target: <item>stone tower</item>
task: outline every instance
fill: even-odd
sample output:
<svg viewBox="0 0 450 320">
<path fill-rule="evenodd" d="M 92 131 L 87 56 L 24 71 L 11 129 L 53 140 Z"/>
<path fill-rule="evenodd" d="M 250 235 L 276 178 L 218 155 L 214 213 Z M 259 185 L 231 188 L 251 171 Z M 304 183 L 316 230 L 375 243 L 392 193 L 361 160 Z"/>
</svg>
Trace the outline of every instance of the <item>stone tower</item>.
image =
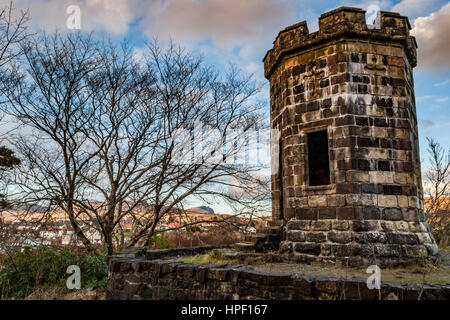
<svg viewBox="0 0 450 320">
<path fill-rule="evenodd" d="M 273 47 L 264 57 L 265 75 L 270 82 L 271 108 L 271 127 L 279 131 L 279 154 L 272 152 L 279 165 L 279 172 L 272 177 L 273 220 L 282 226 L 281 250 L 299 262 L 341 262 L 357 265 L 372 263 L 375 257 L 378 265 L 395 265 L 438 257 L 438 249 L 424 215 L 413 75 L 413 69 L 416 65 L 416 40 L 409 35 L 410 27 L 408 18 L 392 12 L 379 12 L 374 26 L 366 25 L 365 11 L 357 8 L 342 7 L 320 15 L 318 32 L 309 33 L 306 22 L 301 22 L 285 29 L 278 34 Z"/>
</svg>

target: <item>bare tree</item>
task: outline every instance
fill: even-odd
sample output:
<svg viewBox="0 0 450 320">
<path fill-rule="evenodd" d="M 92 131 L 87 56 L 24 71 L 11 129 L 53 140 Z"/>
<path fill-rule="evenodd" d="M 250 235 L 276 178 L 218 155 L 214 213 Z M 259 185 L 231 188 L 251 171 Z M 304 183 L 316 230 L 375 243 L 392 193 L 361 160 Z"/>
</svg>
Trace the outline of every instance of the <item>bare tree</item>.
<svg viewBox="0 0 450 320">
<path fill-rule="evenodd" d="M 450 148 L 447 152 L 438 142 L 431 138 L 427 138 L 428 142 L 428 150 L 430 157 L 431 167 L 427 170 L 425 186 L 425 208 L 427 220 L 438 243 L 444 247 L 448 245 L 450 238 Z"/>
<path fill-rule="evenodd" d="M 27 134 L 17 133 L 13 142 L 22 160 L 22 166 L 16 170 L 14 185 L 19 191 L 15 196 L 29 203 L 45 204 L 50 214 L 57 207 L 66 214 L 78 238 L 93 251 L 93 245 L 85 233 L 87 229 L 95 229 L 100 233 L 108 253 L 112 253 L 117 245 L 114 240 L 122 232 L 121 223 L 130 218 L 135 226 L 125 246 L 148 245 L 160 221 L 168 215 L 184 214 L 184 205 L 194 197 L 209 201 L 220 199 L 230 204 L 237 214 L 249 215 L 259 212 L 268 199 L 268 178 L 258 175 L 262 165 L 254 161 L 245 161 L 242 157 L 251 140 L 256 138 L 255 130 L 261 123 L 261 106 L 255 99 L 258 89 L 251 77 L 243 77 L 233 66 L 225 75 L 217 72 L 200 58 L 172 44 L 163 50 L 156 42 L 149 44 L 145 58 L 140 61 L 135 58 L 132 49 L 125 43 L 114 45 L 107 41 L 94 40 L 93 35 L 87 36 L 77 33 L 64 36 L 59 34 L 43 35 L 27 42 L 23 47 L 25 64 L 17 65 L 0 88 L 0 93 L 8 99 L 6 111 L 30 129 Z"/>
<path fill-rule="evenodd" d="M 21 43 L 28 37 L 28 29 L 27 25 L 30 19 L 28 11 L 23 11 L 17 12 L 13 6 L 13 1 L 10 1 L 9 5 L 3 8 L 0 8 L 0 69 L 16 58 L 21 53 L 17 45 Z"/>
<path fill-rule="evenodd" d="M 20 65 L 16 64 L 2 83 L 2 95 L 8 99 L 6 113 L 15 117 L 32 132 L 27 135 L 21 133 L 15 137 L 13 144 L 19 154 L 23 164 L 18 170 L 19 175 L 15 182 L 20 191 L 15 199 L 31 204 L 37 203 L 47 205 L 49 210 L 58 205 L 67 215 L 77 236 L 86 246 L 91 247 L 91 243 L 86 237 L 77 222 L 74 201 L 81 187 L 80 172 L 89 166 L 95 154 L 85 151 L 86 137 L 77 134 L 90 118 L 88 105 L 89 95 L 87 88 L 89 79 L 88 75 L 98 68 L 98 59 L 95 45 L 91 37 L 73 36 L 63 39 L 59 34 L 31 39 L 22 45 L 25 63 Z"/>
<path fill-rule="evenodd" d="M 11 63 L 20 53 L 19 44 L 27 38 L 29 34 L 28 33 L 27 24 L 29 20 L 28 11 L 24 11 L 18 12 L 14 9 L 12 0 L 8 5 L 0 9 L 0 81 L 3 81 L 2 73 L 3 69 Z M 5 196 L 6 188 L 4 181 L 5 171 L 10 169 L 21 162 L 14 156 L 14 152 L 4 146 L 0 146 L 0 210 L 5 208 L 7 204 Z M 0 122 L 3 118 L 3 114 L 0 114 Z M 0 135 L 1 140 L 3 140 L 3 135 Z"/>
</svg>

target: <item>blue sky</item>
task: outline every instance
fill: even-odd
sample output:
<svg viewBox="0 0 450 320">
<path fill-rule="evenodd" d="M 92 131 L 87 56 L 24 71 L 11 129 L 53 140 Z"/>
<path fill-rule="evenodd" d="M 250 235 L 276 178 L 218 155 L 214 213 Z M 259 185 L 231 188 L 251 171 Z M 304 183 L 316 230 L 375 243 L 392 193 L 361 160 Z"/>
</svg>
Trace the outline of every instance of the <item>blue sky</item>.
<svg viewBox="0 0 450 320">
<path fill-rule="evenodd" d="M 33 28 L 55 29 L 64 30 L 68 16 L 66 12 L 68 5 L 80 5 L 82 30 L 87 31 L 102 31 L 117 39 L 128 37 L 135 46 L 138 55 L 147 40 L 156 37 L 163 41 L 170 39 L 205 57 L 208 62 L 222 68 L 230 62 L 235 64 L 245 72 L 253 73 L 261 83 L 267 83 L 263 76 L 263 68 L 262 59 L 280 30 L 299 21 L 307 20 L 310 32 L 316 31 L 320 14 L 343 5 L 359 7 L 365 10 L 375 7 L 385 11 L 394 11 L 409 16 L 419 47 L 419 65 L 415 70 L 415 85 L 421 152 L 423 168 L 427 167 L 426 137 L 433 137 L 450 149 L 450 2 L 439 0 L 363 0 L 357 1 L 289 0 L 40 0 L 15 0 L 14 5 L 19 8 L 30 8 Z M 268 99 L 268 89 L 266 84 L 262 93 Z M 0 0 L 1 7 L 11 0 Z"/>
</svg>

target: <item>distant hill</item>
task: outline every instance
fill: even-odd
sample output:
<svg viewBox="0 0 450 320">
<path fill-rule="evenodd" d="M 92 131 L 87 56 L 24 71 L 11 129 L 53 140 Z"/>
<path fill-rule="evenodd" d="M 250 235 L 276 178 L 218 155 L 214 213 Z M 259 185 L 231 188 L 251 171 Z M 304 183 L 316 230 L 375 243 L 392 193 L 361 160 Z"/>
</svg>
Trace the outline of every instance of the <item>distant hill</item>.
<svg viewBox="0 0 450 320">
<path fill-rule="evenodd" d="M 199 207 L 198 207 L 187 209 L 187 211 L 192 212 L 200 213 L 205 214 L 215 214 L 214 210 L 212 208 L 205 206 L 201 206 Z"/>
</svg>

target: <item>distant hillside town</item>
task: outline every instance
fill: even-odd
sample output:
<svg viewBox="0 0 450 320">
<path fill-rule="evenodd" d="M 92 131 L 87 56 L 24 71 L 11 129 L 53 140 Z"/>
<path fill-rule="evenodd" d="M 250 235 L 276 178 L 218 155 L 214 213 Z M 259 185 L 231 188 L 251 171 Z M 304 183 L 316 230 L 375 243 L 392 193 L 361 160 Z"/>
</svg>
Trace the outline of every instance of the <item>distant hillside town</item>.
<svg viewBox="0 0 450 320">
<path fill-rule="evenodd" d="M 20 249 L 27 247 L 33 247 L 53 245 L 60 245 L 64 246 L 73 245 L 77 246 L 82 244 L 77 237 L 69 221 L 62 212 L 55 210 L 49 213 L 43 210 L 26 210 L 21 208 L 0 212 L 1 230 L 2 236 L 6 238 L 2 243 L 9 248 Z M 156 225 L 156 232 L 163 233 L 168 237 L 172 235 L 177 236 L 189 234 L 192 239 L 201 235 L 224 229 L 242 234 L 255 234 L 258 229 L 264 228 L 267 224 L 266 219 L 260 218 L 254 218 L 250 219 L 226 214 L 216 214 L 213 209 L 205 206 L 188 209 L 184 212 L 166 216 Z M 86 216 L 80 215 L 80 224 L 87 238 L 95 245 L 101 246 L 102 242 L 102 237 L 100 233 L 92 224 Z M 120 227 L 121 233 L 117 235 L 117 242 L 124 245 L 138 222 L 133 216 L 122 220 Z M 0 250 L 6 249 L 0 247 Z"/>
</svg>

